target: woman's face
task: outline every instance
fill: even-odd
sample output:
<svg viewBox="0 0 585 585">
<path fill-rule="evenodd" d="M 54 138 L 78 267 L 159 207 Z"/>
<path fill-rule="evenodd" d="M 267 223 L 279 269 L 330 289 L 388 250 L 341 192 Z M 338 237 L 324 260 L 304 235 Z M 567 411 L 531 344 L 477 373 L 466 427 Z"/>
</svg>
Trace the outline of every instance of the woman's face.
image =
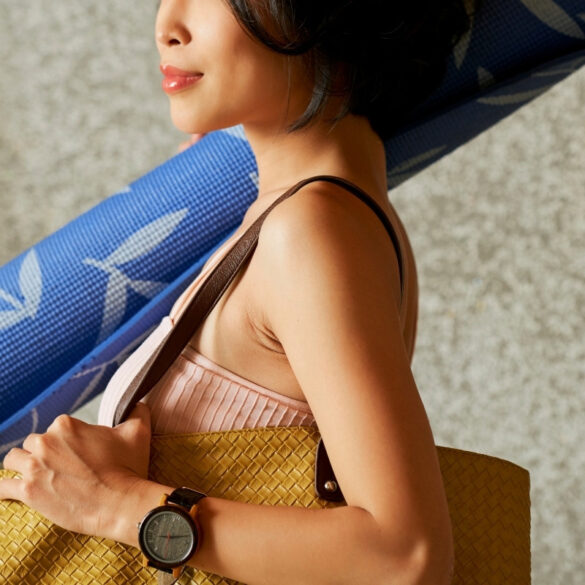
<svg viewBox="0 0 585 585">
<path fill-rule="evenodd" d="M 249 37 L 241 27 L 225 0 L 162 0 L 156 18 L 155 36 L 162 66 L 170 66 L 189 72 L 195 72 L 203 74 L 196 82 L 180 90 L 169 93 L 172 120 L 176 127 L 187 133 L 201 133 L 242 124 L 255 125 L 267 129 L 282 128 L 303 112 L 310 95 L 309 81 L 302 75 L 300 58 L 290 60 L 291 74 L 290 110 L 287 114 L 288 78 L 288 58 L 269 49 Z"/>
</svg>

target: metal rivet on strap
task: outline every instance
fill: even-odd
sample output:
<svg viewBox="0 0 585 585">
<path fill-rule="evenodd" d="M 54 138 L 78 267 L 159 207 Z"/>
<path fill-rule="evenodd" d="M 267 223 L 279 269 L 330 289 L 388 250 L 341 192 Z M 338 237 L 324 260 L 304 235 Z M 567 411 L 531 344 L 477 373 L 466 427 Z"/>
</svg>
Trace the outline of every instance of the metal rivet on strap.
<svg viewBox="0 0 585 585">
<path fill-rule="evenodd" d="M 338 484 L 334 481 L 330 480 L 324 483 L 324 489 L 329 492 L 335 492 L 338 488 Z"/>
</svg>

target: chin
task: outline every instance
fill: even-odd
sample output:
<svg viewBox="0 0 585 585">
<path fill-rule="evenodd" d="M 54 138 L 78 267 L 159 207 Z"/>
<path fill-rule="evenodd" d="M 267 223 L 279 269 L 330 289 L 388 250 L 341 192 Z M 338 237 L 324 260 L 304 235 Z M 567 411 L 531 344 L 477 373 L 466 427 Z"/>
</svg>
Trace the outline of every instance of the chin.
<svg viewBox="0 0 585 585">
<path fill-rule="evenodd" d="M 171 119 L 174 126 L 180 131 L 187 134 L 192 134 L 208 132 L 210 130 L 202 129 L 203 125 L 202 124 L 198 124 L 189 116 L 180 115 L 174 114 L 171 110 Z"/>
<path fill-rule="evenodd" d="M 183 105 L 179 106 L 175 105 L 171 102 L 170 114 L 173 125 L 179 130 L 187 134 L 208 133 L 238 125 L 238 121 L 234 122 L 226 117 L 214 117 L 202 115 L 195 115 L 194 111 Z"/>
</svg>

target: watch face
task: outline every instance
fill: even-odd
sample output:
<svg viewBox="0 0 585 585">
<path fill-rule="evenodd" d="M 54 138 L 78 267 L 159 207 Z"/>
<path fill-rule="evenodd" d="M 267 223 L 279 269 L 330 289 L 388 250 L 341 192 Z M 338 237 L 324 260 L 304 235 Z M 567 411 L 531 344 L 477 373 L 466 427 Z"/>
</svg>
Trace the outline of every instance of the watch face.
<svg viewBox="0 0 585 585">
<path fill-rule="evenodd" d="M 141 523 L 139 533 L 140 544 L 143 552 L 152 561 L 173 567 L 182 565 L 193 555 L 197 547 L 197 540 L 198 536 L 196 528 L 192 519 L 188 513 L 177 507 L 164 506 L 152 510 Z"/>
</svg>

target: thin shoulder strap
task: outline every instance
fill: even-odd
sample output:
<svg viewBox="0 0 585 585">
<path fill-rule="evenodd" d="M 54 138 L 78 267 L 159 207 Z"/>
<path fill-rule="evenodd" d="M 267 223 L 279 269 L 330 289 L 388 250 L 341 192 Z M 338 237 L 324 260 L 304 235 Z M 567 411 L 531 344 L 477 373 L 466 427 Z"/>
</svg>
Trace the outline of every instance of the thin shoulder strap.
<svg viewBox="0 0 585 585">
<path fill-rule="evenodd" d="M 398 236 L 387 216 L 374 199 L 354 184 L 342 178 L 326 175 L 319 175 L 302 180 L 282 195 L 265 211 L 259 217 L 236 242 L 201 285 L 167 336 L 143 367 L 126 390 L 117 406 L 114 417 L 114 426 L 127 418 L 133 408 L 154 386 L 177 358 L 237 275 L 240 269 L 253 252 L 257 244 L 261 227 L 268 214 L 280 203 L 294 194 L 307 184 L 316 181 L 327 181 L 344 187 L 370 206 L 383 223 L 391 238 L 396 251 L 400 275 L 401 299 L 404 299 L 404 260 Z"/>
</svg>

